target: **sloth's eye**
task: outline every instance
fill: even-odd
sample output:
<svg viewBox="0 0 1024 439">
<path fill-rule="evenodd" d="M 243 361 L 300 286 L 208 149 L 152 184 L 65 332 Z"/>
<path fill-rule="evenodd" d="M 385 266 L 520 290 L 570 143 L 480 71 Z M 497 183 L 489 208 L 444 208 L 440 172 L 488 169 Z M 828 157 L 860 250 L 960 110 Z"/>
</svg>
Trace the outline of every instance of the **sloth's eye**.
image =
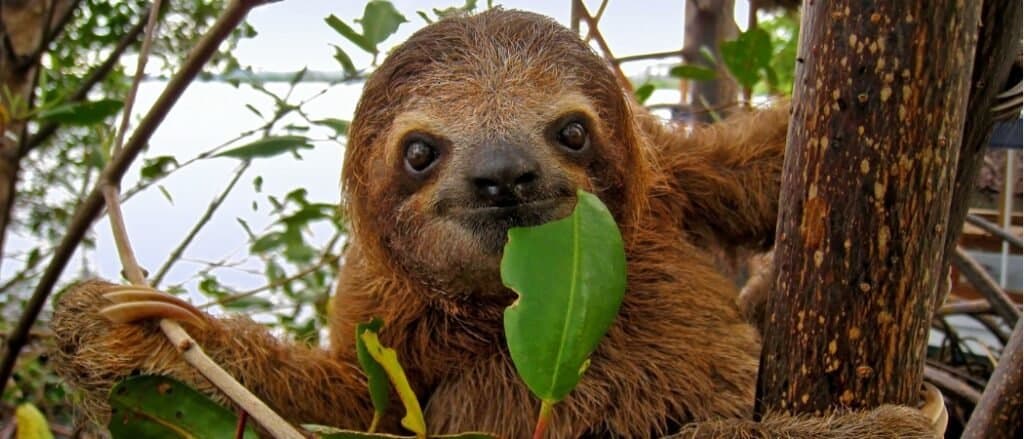
<svg viewBox="0 0 1024 439">
<path fill-rule="evenodd" d="M 412 171 L 417 172 L 423 172 L 433 164 L 437 158 L 437 153 L 434 148 L 423 140 L 413 140 L 407 144 L 405 151 L 405 160 L 407 167 Z"/>
<path fill-rule="evenodd" d="M 573 121 L 566 124 L 558 133 L 558 141 L 566 148 L 573 151 L 579 151 L 585 148 L 589 143 L 589 138 L 586 129 L 580 122 Z"/>
</svg>

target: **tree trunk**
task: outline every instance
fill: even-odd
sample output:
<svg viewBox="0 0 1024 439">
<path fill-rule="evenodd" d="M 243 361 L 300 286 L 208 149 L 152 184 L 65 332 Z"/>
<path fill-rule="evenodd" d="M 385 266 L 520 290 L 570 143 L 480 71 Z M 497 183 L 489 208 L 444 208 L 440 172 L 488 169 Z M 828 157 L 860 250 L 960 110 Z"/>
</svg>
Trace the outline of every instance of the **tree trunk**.
<svg viewBox="0 0 1024 439">
<path fill-rule="evenodd" d="M 886 403 L 915 405 L 920 390 L 927 337 L 936 287 L 946 274 L 939 269 L 963 125 L 981 7 L 980 2 L 886 0 L 868 3 L 852 0 L 808 1 L 804 4 L 793 107 L 781 192 L 775 261 L 777 265 L 776 298 L 769 304 L 759 380 L 757 413 L 772 409 L 793 413 L 822 414 L 836 407 L 867 408 Z"/>
<path fill-rule="evenodd" d="M 956 175 L 941 266 L 947 270 L 955 253 L 968 211 L 971 192 L 975 187 L 994 124 L 993 114 L 990 110 L 997 94 L 1002 92 L 1013 62 L 1019 53 L 1022 28 L 1022 4 L 1020 0 L 985 0 L 982 12 L 982 24 L 980 28 L 972 78 L 972 88 L 967 108 L 968 119 L 965 125 L 956 168 Z M 936 298 L 936 308 L 942 305 L 947 291 L 940 291 Z"/>
<path fill-rule="evenodd" d="M 738 86 L 723 66 L 719 49 L 720 42 L 735 38 L 739 34 L 734 18 L 734 9 L 733 0 L 686 0 L 685 9 L 684 45 L 683 56 L 687 63 L 704 66 L 717 71 L 718 75 L 714 81 L 690 81 L 690 107 L 695 113 L 695 119 L 704 122 L 713 122 L 712 112 L 723 115 L 737 103 Z M 718 62 L 713 64 L 701 54 L 702 48 L 706 48 Z"/>
</svg>

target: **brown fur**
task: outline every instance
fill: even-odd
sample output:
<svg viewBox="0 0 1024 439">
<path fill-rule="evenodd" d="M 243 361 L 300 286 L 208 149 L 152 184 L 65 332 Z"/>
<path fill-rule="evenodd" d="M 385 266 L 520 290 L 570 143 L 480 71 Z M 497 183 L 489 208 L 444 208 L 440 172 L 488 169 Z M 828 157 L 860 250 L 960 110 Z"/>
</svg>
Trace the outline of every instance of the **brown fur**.
<svg viewBox="0 0 1024 439">
<path fill-rule="evenodd" d="M 386 321 L 382 342 L 396 348 L 416 391 L 426 403 L 426 420 L 432 432 L 487 431 L 514 438 L 528 436 L 539 404 L 516 375 L 505 348 L 500 314 L 514 296 L 501 286 L 497 271 L 498 257 L 475 237 L 443 221 L 449 207 L 441 195 L 458 192 L 451 179 L 477 144 L 503 138 L 534 146 L 544 169 L 562 181 L 597 193 L 613 211 L 623 233 L 628 257 L 628 289 L 619 317 L 597 349 L 579 387 L 555 409 L 550 437 L 644 437 L 673 433 L 685 425 L 690 436 L 783 437 L 929 437 L 927 420 L 912 410 L 891 407 L 826 419 L 771 417 L 763 423 L 750 422 L 760 344 L 757 332 L 741 316 L 733 283 L 716 270 L 707 250 L 708 245 L 766 247 L 772 243 L 787 117 L 785 110 L 768 111 L 691 132 L 667 127 L 630 103 L 604 64 L 574 34 L 546 18 L 522 12 L 493 10 L 475 16 L 449 19 L 423 29 L 394 51 L 368 81 L 350 132 L 343 179 L 353 234 L 331 315 L 331 350 L 317 350 L 275 340 L 260 326 L 243 318 L 209 320 L 208 329 L 190 329 L 209 354 L 291 421 L 365 429 L 371 416 L 364 380 L 354 363 L 354 325 L 377 315 Z M 61 345 L 57 357 L 61 373 L 95 403 L 117 379 L 134 370 L 170 374 L 213 394 L 208 383 L 181 361 L 153 325 L 114 325 L 97 316 L 103 283 L 85 282 L 61 299 L 53 323 Z M 409 129 L 443 133 L 450 142 L 450 153 L 432 179 L 415 183 L 403 177 L 398 143 Z M 572 162 L 546 151 L 541 127 L 567 110 L 588 116 L 597 157 L 589 162 Z M 399 432 L 397 412 L 382 427 Z"/>
</svg>

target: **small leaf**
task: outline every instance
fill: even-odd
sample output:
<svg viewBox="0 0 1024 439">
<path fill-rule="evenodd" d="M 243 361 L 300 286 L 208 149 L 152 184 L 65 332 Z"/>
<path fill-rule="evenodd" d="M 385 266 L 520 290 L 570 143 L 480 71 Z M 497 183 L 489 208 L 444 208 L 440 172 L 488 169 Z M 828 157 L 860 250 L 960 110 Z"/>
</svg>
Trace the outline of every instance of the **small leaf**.
<svg viewBox="0 0 1024 439">
<path fill-rule="evenodd" d="M 770 36 L 766 31 L 760 28 L 753 28 L 741 33 L 735 40 L 720 43 L 720 50 L 723 64 L 743 87 L 752 87 L 759 81 L 763 69 L 769 68 L 772 55 L 772 45 Z"/>
<path fill-rule="evenodd" d="M 86 101 L 63 104 L 43 111 L 39 114 L 39 119 L 70 125 L 85 126 L 97 124 L 102 122 L 107 118 L 116 114 L 120 111 L 123 105 L 122 101 L 113 99 L 105 99 L 96 101 Z"/>
<path fill-rule="evenodd" d="M 306 75 L 308 71 L 308 67 L 304 67 L 296 72 L 293 76 L 289 81 L 289 86 L 293 86 L 297 84 L 303 80 Z"/>
<path fill-rule="evenodd" d="M 626 288 L 626 262 L 622 238 L 612 215 L 597 196 L 580 190 L 577 194 L 577 206 L 569 217 L 535 227 L 511 228 L 501 263 L 501 274 L 504 284 L 516 292 L 520 298 L 504 312 L 504 326 L 510 354 L 518 372 L 532 392 L 544 402 L 561 401 L 578 383 L 585 363 L 617 315 Z"/>
<path fill-rule="evenodd" d="M 368 351 L 361 334 L 368 332 L 378 333 L 384 322 L 380 318 L 374 317 L 370 322 L 358 324 L 356 330 L 356 341 L 357 357 L 362 369 L 367 376 L 369 390 L 375 413 L 375 419 L 379 418 L 388 409 L 390 401 L 388 376 L 384 368 L 374 360 Z"/>
<path fill-rule="evenodd" d="M 245 310 L 270 310 L 273 306 L 273 302 L 263 297 L 249 296 L 236 298 L 223 302 L 222 304 L 226 309 Z"/>
<path fill-rule="evenodd" d="M 701 66 L 689 64 L 684 64 L 671 68 L 669 72 L 670 76 L 682 79 L 689 79 L 701 81 L 708 81 L 716 79 L 717 73 L 715 70 Z"/>
<path fill-rule="evenodd" d="M 315 121 L 313 123 L 320 125 L 329 127 L 335 130 L 337 136 L 347 136 L 349 128 L 351 123 L 350 121 L 333 118 L 328 118 Z"/>
<path fill-rule="evenodd" d="M 179 165 L 178 161 L 172 156 L 159 156 L 157 157 L 145 159 L 140 172 L 142 179 L 154 179 L 166 175 L 170 169 L 178 167 Z"/>
<path fill-rule="evenodd" d="M 264 253 L 279 247 L 285 244 L 285 240 L 283 234 L 276 232 L 271 232 L 259 238 L 252 243 L 250 247 L 250 252 L 255 253 Z"/>
<path fill-rule="evenodd" d="M 642 85 L 635 90 L 634 94 L 636 99 L 638 103 L 643 104 L 649 99 L 656 87 L 652 84 L 648 83 Z"/>
<path fill-rule="evenodd" d="M 294 151 L 298 149 L 310 149 L 312 146 L 308 138 L 300 135 L 287 135 L 283 136 L 271 136 L 262 138 L 245 145 L 218 154 L 213 157 L 228 157 L 242 159 L 265 158 L 274 156 Z"/>
<path fill-rule="evenodd" d="M 367 52 L 373 54 L 377 53 L 376 45 L 372 43 L 362 35 L 358 33 L 349 26 L 334 15 L 333 14 L 324 19 L 327 24 L 340 34 Z"/>
<path fill-rule="evenodd" d="M 406 411 L 406 415 L 401 420 L 401 424 L 407 429 L 415 433 L 419 437 L 426 437 L 426 424 L 417 397 L 412 389 L 398 360 L 396 350 L 382 346 L 376 332 L 370 331 L 365 331 L 360 336 L 365 345 L 367 351 L 374 360 L 385 370 L 401 401 Z"/>
<path fill-rule="evenodd" d="M 169 203 L 169 204 L 174 205 L 174 201 L 172 196 L 165 186 L 163 185 L 157 185 L 158 190 L 159 190 L 164 197 Z"/>
<path fill-rule="evenodd" d="M 335 50 L 334 58 L 338 61 L 346 75 L 353 76 L 357 73 L 357 71 L 351 59 L 347 54 L 341 47 L 332 44 Z"/>
<path fill-rule="evenodd" d="M 48 422 L 43 414 L 37 407 L 30 403 L 26 403 L 18 406 L 15 411 L 15 417 L 17 428 L 17 432 L 16 439 L 52 439 L 53 436 L 49 428 Z"/>
<path fill-rule="evenodd" d="M 401 23 L 407 22 L 407 19 L 400 13 L 395 8 L 390 1 L 376 0 L 372 0 L 367 3 L 364 9 L 363 17 L 359 21 L 363 29 L 363 35 L 367 40 L 375 45 L 385 40 L 397 30 Z"/>
<path fill-rule="evenodd" d="M 226 438 L 235 437 L 237 416 L 196 391 L 175 380 L 160 376 L 135 376 L 120 382 L 111 390 L 109 401 L 114 411 L 108 426 L 113 437 L 126 439 L 145 438 Z M 244 437 L 256 439 L 257 435 L 247 427 Z"/>
</svg>

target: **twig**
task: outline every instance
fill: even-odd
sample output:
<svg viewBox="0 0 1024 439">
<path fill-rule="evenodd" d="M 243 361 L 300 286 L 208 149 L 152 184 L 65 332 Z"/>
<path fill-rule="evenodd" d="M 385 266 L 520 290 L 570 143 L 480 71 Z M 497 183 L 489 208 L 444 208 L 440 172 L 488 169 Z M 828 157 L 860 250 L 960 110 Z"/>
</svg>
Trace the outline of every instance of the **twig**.
<svg viewBox="0 0 1024 439">
<path fill-rule="evenodd" d="M 962 249 L 962 248 L 956 247 L 952 261 L 954 266 L 964 275 L 991 304 L 994 311 L 1010 325 L 1015 325 L 1020 318 L 1021 312 L 994 279 L 972 258 Z"/>
<path fill-rule="evenodd" d="M 977 403 L 981 397 L 981 393 L 961 380 L 951 374 L 930 365 L 926 365 L 924 372 L 924 379 L 940 388 L 945 395 L 953 396 L 972 403 Z"/>
<path fill-rule="evenodd" d="M 1018 322 L 1008 344 L 1005 347 L 998 364 L 973 412 L 961 437 L 966 439 L 981 438 L 1008 437 L 1020 432 L 1022 427 L 1021 407 L 1022 365 L 1022 331 L 1021 322 Z"/>
<path fill-rule="evenodd" d="M 86 98 L 89 92 L 113 70 L 126 50 L 135 42 L 145 29 L 146 20 L 140 19 L 119 41 L 106 59 L 100 65 L 93 69 L 74 92 L 67 98 L 67 102 L 77 102 Z M 27 139 L 20 151 L 20 155 L 24 155 L 42 144 L 57 132 L 59 125 L 54 122 L 48 122 L 40 127 L 34 134 Z"/>
<path fill-rule="evenodd" d="M 19 352 L 26 342 L 28 334 L 67 263 L 103 206 L 103 188 L 112 182 L 118 182 L 177 100 L 217 49 L 220 44 L 237 26 L 252 8 L 266 2 L 254 0 L 232 0 L 191 52 L 180 69 L 172 78 L 118 155 L 111 159 L 97 184 L 77 209 L 65 235 L 27 304 L 24 312 L 8 339 L 0 368 L 0 391 L 8 381 Z M 251 395 L 191 342 L 186 333 L 175 322 L 161 321 L 160 326 L 190 364 L 210 364 L 216 368 L 211 370 L 199 369 L 202 374 L 224 392 L 230 398 L 244 408 L 272 434 L 278 437 L 301 438 L 301 434 L 271 411 L 248 406 L 252 401 L 243 395 Z M 234 382 L 234 386 L 220 387 L 226 383 Z M 262 421 L 270 419 L 281 420 L 276 422 Z"/>
<path fill-rule="evenodd" d="M 612 70 L 621 85 L 626 91 L 631 93 L 633 90 L 632 84 L 619 67 L 613 63 L 614 57 L 607 43 L 598 29 L 596 20 L 589 12 L 582 0 L 574 0 L 579 8 L 581 18 L 587 22 L 588 28 L 588 32 L 587 39 L 592 39 L 596 42 L 603 53 L 606 59 L 611 65 Z"/>
<path fill-rule="evenodd" d="M 332 239 L 325 247 L 325 250 L 318 262 L 292 275 L 253 289 L 241 292 L 197 306 L 201 310 L 215 305 L 219 306 L 251 296 L 286 284 L 312 273 L 327 264 L 332 264 L 337 261 L 337 257 L 330 252 L 342 234 L 338 233 Z"/>
<path fill-rule="evenodd" d="M 965 221 L 1001 239 L 1018 249 L 1024 248 L 1024 244 L 1022 244 L 1022 239 L 1010 233 L 996 225 L 976 215 L 968 214 L 965 219 Z"/>
<path fill-rule="evenodd" d="M 945 316 L 953 314 L 982 314 L 992 312 L 992 306 L 987 300 L 969 300 L 967 301 L 963 301 L 948 303 L 944 305 L 936 312 L 936 316 Z"/>
<path fill-rule="evenodd" d="M 251 161 L 246 160 L 241 164 L 228 184 L 210 203 L 197 222 L 188 233 L 184 239 L 173 249 L 167 259 L 161 266 L 152 278 L 151 283 L 153 287 L 158 286 L 172 266 L 179 260 L 184 251 L 192 242 L 199 232 L 203 229 L 226 198 L 233 190 L 240 178 L 250 166 Z"/>
</svg>

